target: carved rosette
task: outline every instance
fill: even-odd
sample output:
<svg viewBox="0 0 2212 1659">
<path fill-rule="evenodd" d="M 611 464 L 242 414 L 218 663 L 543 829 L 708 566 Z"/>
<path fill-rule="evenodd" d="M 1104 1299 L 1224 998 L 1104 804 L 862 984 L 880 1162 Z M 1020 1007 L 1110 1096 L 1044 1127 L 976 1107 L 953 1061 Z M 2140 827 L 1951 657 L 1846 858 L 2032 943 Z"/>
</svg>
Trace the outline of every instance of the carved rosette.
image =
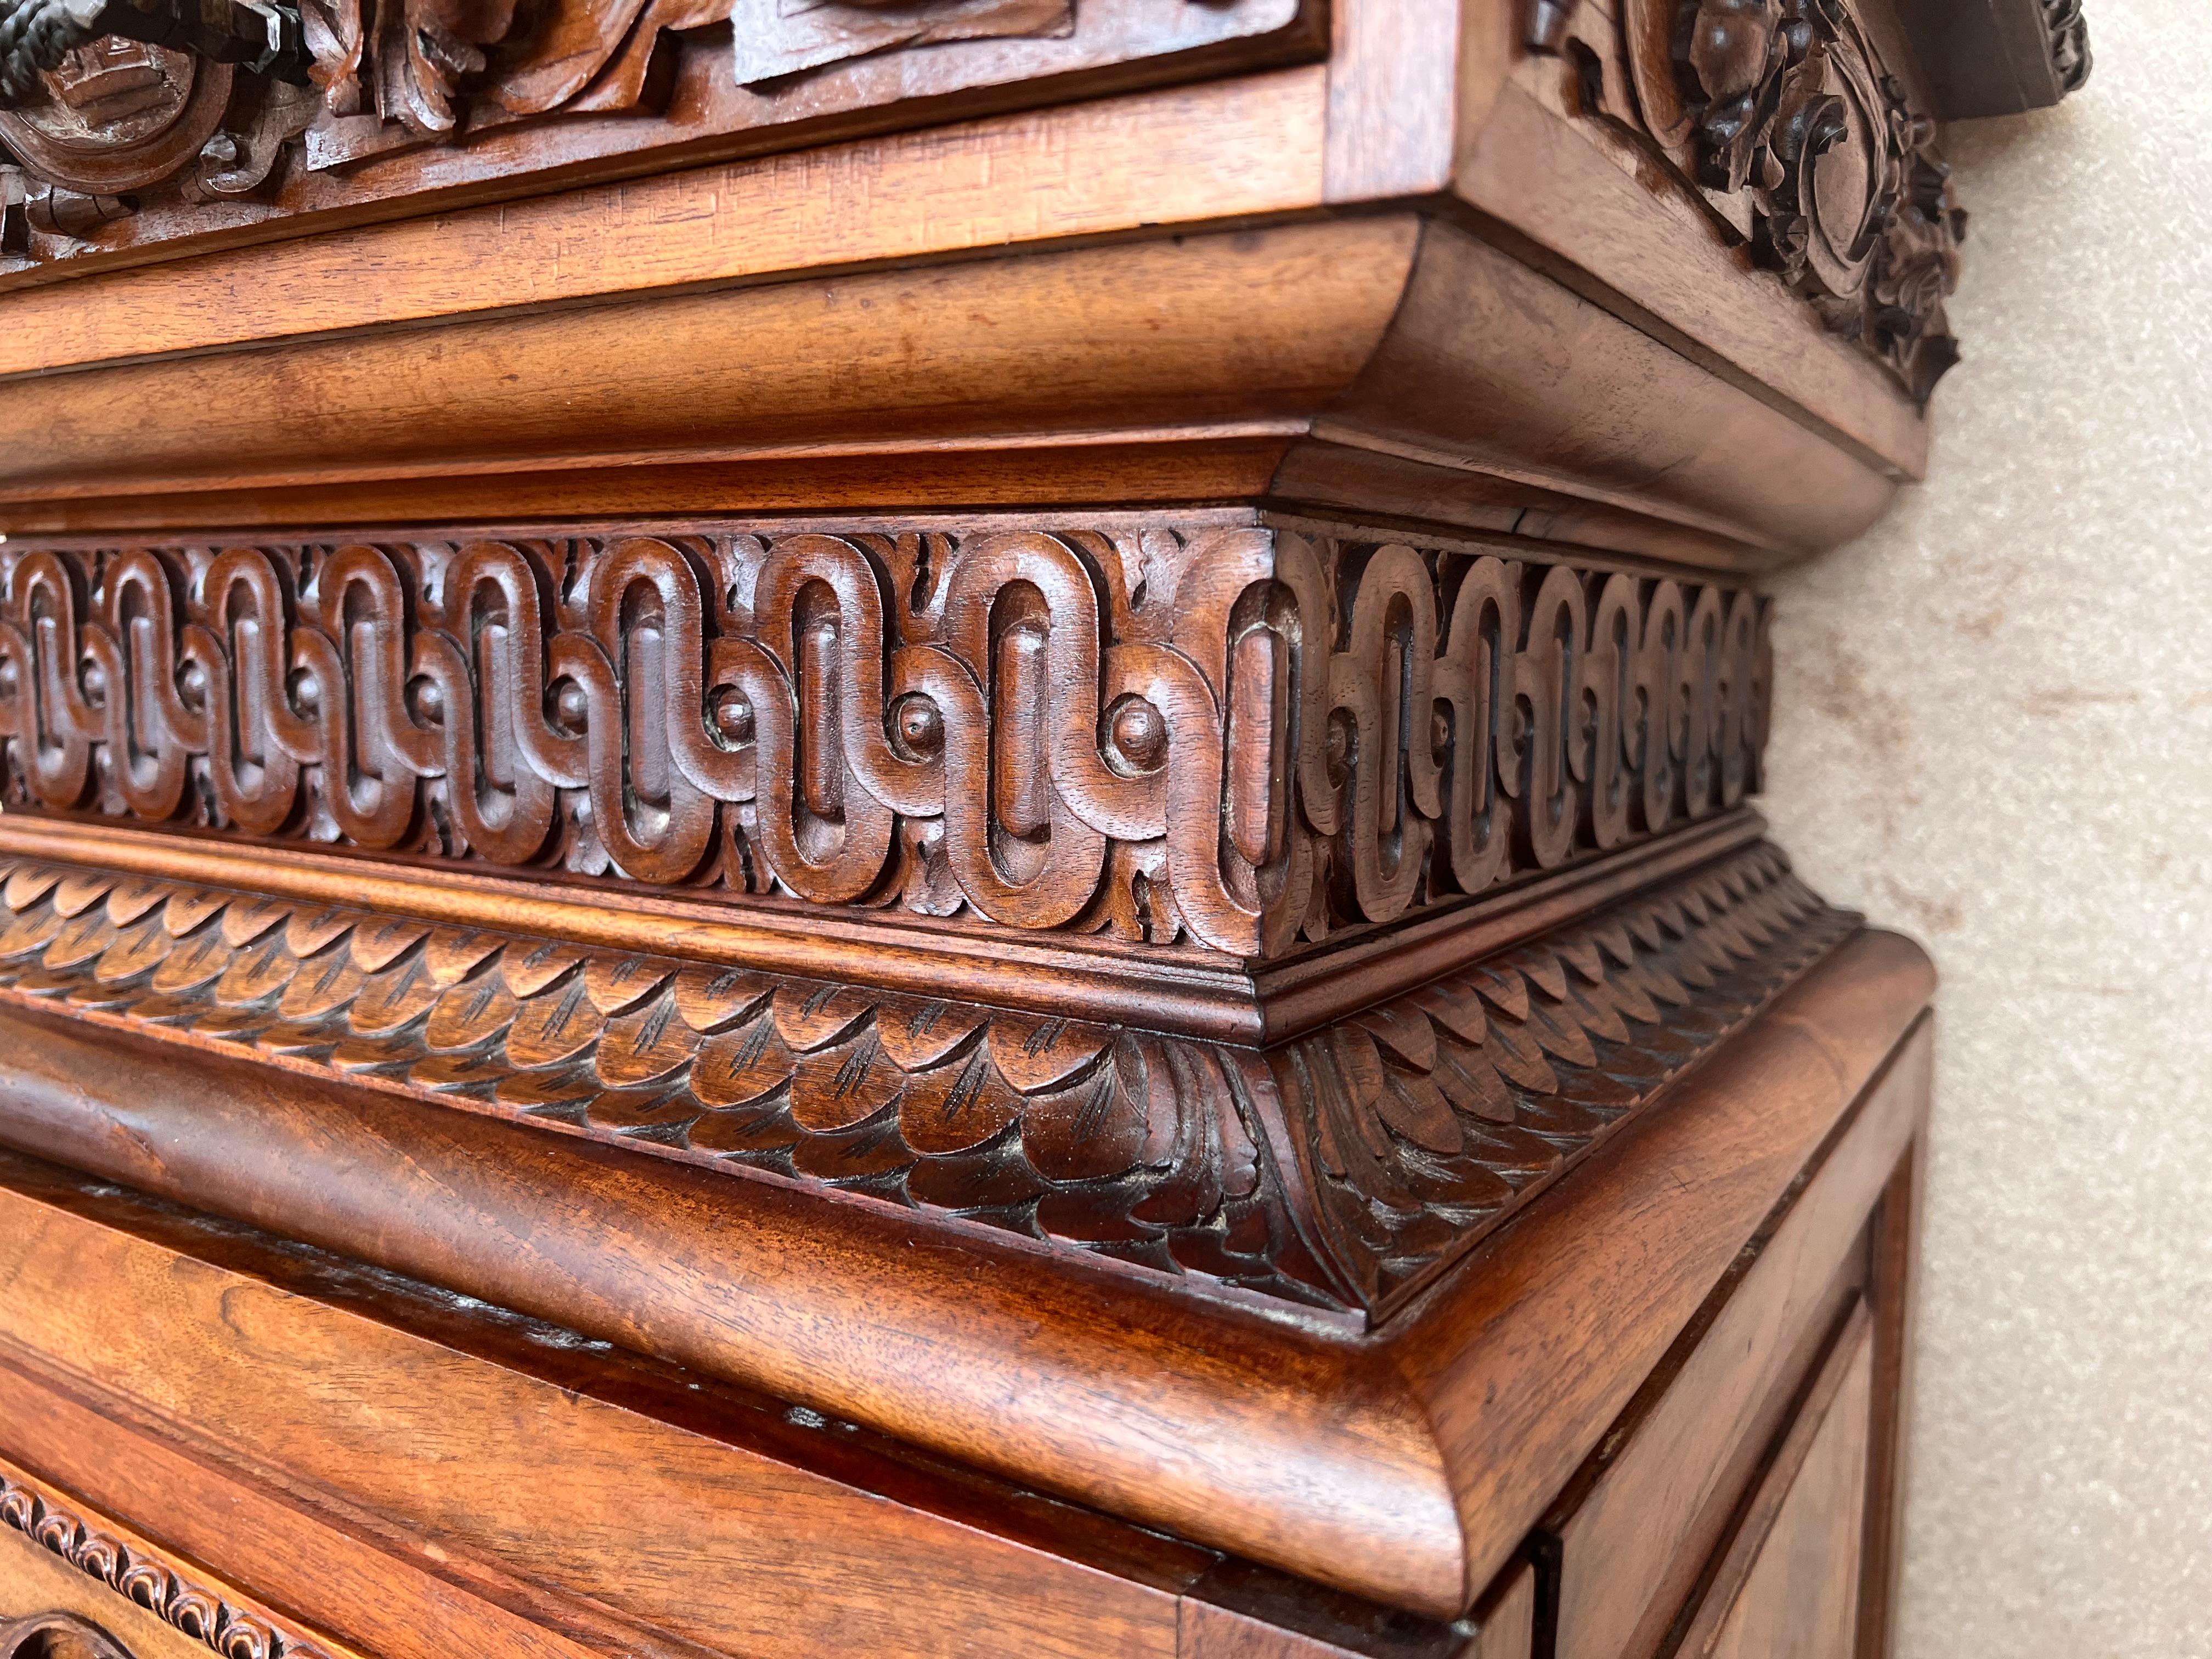
<svg viewBox="0 0 2212 1659">
<path fill-rule="evenodd" d="M 0 787 L 15 806 L 809 902 L 872 908 L 1270 957 L 1615 850 L 1734 806 L 1759 786 L 1769 681 L 1764 602 L 1749 592 L 1535 561 L 1505 551 L 1248 526 L 1151 531 L 752 532 L 82 550 L 0 548 Z"/>
</svg>

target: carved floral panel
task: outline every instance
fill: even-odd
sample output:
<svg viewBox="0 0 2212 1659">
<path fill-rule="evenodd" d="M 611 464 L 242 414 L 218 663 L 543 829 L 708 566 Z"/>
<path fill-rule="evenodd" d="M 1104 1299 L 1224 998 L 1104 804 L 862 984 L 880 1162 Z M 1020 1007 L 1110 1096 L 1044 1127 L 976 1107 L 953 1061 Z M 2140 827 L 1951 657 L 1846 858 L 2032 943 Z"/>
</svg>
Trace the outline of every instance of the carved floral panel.
<svg viewBox="0 0 2212 1659">
<path fill-rule="evenodd" d="M 1623 160 L 1639 171 L 1663 155 L 1686 188 L 1698 191 L 1754 265 L 1775 272 L 1813 307 L 1827 326 L 1878 359 L 1921 402 L 1959 356 L 1942 306 L 1956 284 L 1966 216 L 1954 202 L 1933 118 L 1918 110 L 1848 0 L 1625 0 L 1615 18 L 1577 0 L 1538 0 L 1530 19 L 1530 49 L 1567 60 L 1580 113 L 1633 135 Z"/>
<path fill-rule="evenodd" d="M 1024 82 L 1109 70 L 1124 84 L 1179 76 L 1186 56 L 1251 40 L 1261 55 L 1322 51 L 1325 33 L 1312 0 L 289 0 L 282 8 L 296 39 L 264 73 L 115 33 L 65 0 L 12 0 L 67 31 L 68 48 L 33 61 L 0 40 L 0 277 L 39 264 L 465 186 L 475 198 L 554 167 L 571 181 L 598 162 L 634 173 L 637 157 L 675 147 L 684 167 L 761 148 L 762 136 L 787 128 L 816 143 L 865 112 L 957 95 L 1017 106 Z M 178 8 L 222 35 L 266 27 L 263 0 L 143 0 L 138 13 Z"/>
</svg>

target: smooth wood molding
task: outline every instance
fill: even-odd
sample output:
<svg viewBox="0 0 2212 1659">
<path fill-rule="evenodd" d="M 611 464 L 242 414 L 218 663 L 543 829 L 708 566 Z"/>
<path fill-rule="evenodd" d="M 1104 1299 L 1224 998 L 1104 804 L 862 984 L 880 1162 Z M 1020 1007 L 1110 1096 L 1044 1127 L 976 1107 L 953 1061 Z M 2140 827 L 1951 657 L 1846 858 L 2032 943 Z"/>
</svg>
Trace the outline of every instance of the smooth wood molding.
<svg viewBox="0 0 2212 1659">
<path fill-rule="evenodd" d="M 1412 1391 L 1424 1402 L 1451 1479 L 1467 1549 L 1467 1583 L 1481 1583 L 1509 1558 L 1557 1491 L 1583 1462 L 1699 1304 L 1864 1089 L 1903 1121 L 1917 1109 L 1910 1076 L 1883 1065 L 1933 991 L 1933 972 L 1918 948 L 1893 935 L 1866 933 L 1802 982 L 1712 1065 L 1690 1074 L 1669 1104 L 1550 1207 L 1478 1253 L 1384 1340 Z M 1669 1204 L 1642 1204 L 1627 1146 L 1683 1181 L 1698 1219 Z M 1517 1378 L 1510 1391 L 1489 1392 L 1491 1378 Z M 1576 1309 L 1571 1326 L 1555 1310 Z"/>
<path fill-rule="evenodd" d="M 146 497 L 353 487 L 383 480 L 545 476 L 620 465 L 657 467 L 981 452 L 1019 469 L 1040 447 L 1314 438 L 1352 453 L 1518 485 L 1539 512 L 1566 496 L 1658 526 L 1657 556 L 1729 568 L 1809 552 L 1857 532 L 1885 507 L 1895 486 L 1860 461 L 1537 273 L 1451 228 L 1397 216 L 1146 242 L 904 272 L 677 296 L 13 381 L 0 389 L 0 409 L 34 437 L 0 463 L 0 520 L 18 529 L 57 502 L 79 518 Z M 196 420 L 208 406 L 234 411 L 219 428 Z M 925 342 L 932 370 L 918 378 L 908 365 Z M 1614 406 L 1612 420 L 1589 422 L 1591 399 Z"/>
<path fill-rule="evenodd" d="M 1902 389 L 1877 374 L 1851 343 L 1806 329 L 1802 300 L 1722 242 L 1706 210 L 1686 185 L 1656 191 L 1599 147 L 1607 138 L 1633 156 L 1610 128 L 1577 123 L 1546 106 L 1528 87 L 1510 83 L 1499 93 L 1487 125 L 1470 141 L 1453 190 L 1484 217 L 1484 228 L 1543 269 L 1683 353 L 1847 447 L 1900 480 L 1917 480 L 1926 471 L 1929 421 Z M 1703 304 L 1703 297 L 1724 289 L 1732 297 L 1727 304 Z"/>
<path fill-rule="evenodd" d="M 1932 1079 L 1933 1023 L 1921 1021 L 1890 1065 L 1893 1084 L 1875 1093 L 1741 1263 L 1721 1283 L 1546 1519 L 1561 1564 L 1559 1659 L 1608 1659 L 1623 1653 L 1659 1652 L 1689 1600 L 1698 1569 L 1723 1541 L 1741 1492 L 1747 1490 L 1852 1302 L 1863 1299 L 1886 1315 L 1896 1265 L 1870 1260 L 1868 1216 L 1888 1200 L 1899 1164 L 1923 1131 Z"/>
</svg>

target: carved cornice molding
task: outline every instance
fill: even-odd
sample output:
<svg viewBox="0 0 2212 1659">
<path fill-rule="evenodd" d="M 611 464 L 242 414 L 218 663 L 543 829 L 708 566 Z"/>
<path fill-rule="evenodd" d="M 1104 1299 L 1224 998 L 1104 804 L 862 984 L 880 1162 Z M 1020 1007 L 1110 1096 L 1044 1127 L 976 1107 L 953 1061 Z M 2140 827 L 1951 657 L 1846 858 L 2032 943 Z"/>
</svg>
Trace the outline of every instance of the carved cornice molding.
<svg viewBox="0 0 2212 1659">
<path fill-rule="evenodd" d="M 0 1474 L 0 1522 L 38 1543 L 69 1565 L 158 1617 L 176 1630 L 226 1659 L 330 1659 L 327 1651 L 263 1615 L 235 1605 L 222 1595 L 103 1531 L 73 1509 L 16 1480 Z"/>
<path fill-rule="evenodd" d="M 1186 529 L 790 533 L 713 528 L 656 536 L 498 537 L 258 546 L 0 550 L 0 783 L 10 805 L 498 866 L 921 914 L 1268 957 L 1611 851 L 1733 807 L 1759 784 L 1770 686 L 1764 601 L 1750 592 L 1504 556 L 1493 550 L 1253 526 Z"/>
<path fill-rule="evenodd" d="M 762 1172 L 1273 1299 L 1379 1315 L 1582 1158 L 1853 928 L 1792 878 L 1778 851 L 1757 846 L 1276 1048 L 1261 1051 L 750 970 L 623 955 L 44 862 L 17 863 L 0 884 L 0 1000 L 497 1115 L 685 1162 Z"/>
</svg>

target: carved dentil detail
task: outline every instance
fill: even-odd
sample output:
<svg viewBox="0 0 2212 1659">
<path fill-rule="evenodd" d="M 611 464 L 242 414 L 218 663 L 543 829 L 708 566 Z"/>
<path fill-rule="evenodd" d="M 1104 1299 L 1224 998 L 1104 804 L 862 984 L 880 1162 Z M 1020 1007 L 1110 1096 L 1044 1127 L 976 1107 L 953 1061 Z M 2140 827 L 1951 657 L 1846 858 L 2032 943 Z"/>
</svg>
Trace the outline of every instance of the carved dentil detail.
<svg viewBox="0 0 2212 1659">
<path fill-rule="evenodd" d="M 17 805 L 724 890 L 1086 932 L 1262 957 L 1553 869 L 1734 805 L 1758 785 L 1769 685 L 1763 602 L 1750 592 L 1438 547 L 1231 527 L 1188 531 L 685 534 L 0 553 L 0 759 Z"/>
</svg>

